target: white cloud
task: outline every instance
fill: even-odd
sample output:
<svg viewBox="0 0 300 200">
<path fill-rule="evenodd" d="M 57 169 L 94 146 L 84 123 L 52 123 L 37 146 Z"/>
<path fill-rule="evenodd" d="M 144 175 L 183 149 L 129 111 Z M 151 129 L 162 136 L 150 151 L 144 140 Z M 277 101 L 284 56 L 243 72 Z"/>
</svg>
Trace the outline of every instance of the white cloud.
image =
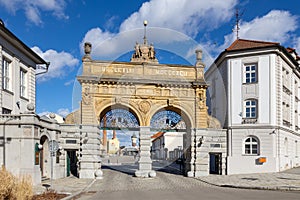
<svg viewBox="0 0 300 200">
<path fill-rule="evenodd" d="M 68 85 L 74 84 L 75 80 L 73 79 L 71 80 L 70 80 L 64 83 L 65 86 L 70 86 Z"/>
<path fill-rule="evenodd" d="M 50 12 L 55 16 L 58 18 L 63 19 L 68 19 L 68 16 L 64 14 L 65 2 L 64 0 L 33 0 L 35 1 L 29 0 L 1 0 L 0 3 L 1 4 L 9 11 L 14 14 L 19 10 L 24 10 L 26 18 L 35 24 L 38 25 L 42 23 L 41 17 L 40 15 L 41 11 L 46 11 Z"/>
<path fill-rule="evenodd" d="M 48 114 L 52 112 L 46 111 L 42 112 L 37 114 L 40 116 L 48 115 Z"/>
<path fill-rule="evenodd" d="M 136 28 L 141 27 L 143 20 L 148 20 L 150 26 L 163 27 L 173 29 L 184 33 L 188 35 L 193 36 L 198 33 L 202 29 L 213 29 L 225 21 L 228 21 L 234 13 L 232 10 L 236 4 L 238 0 L 226 0 L 228 1 L 220 0 L 202 1 L 188 0 L 151 0 L 151 1 L 143 3 L 138 12 L 134 13 L 121 24 L 120 28 L 120 32 L 130 30 Z"/>
<path fill-rule="evenodd" d="M 48 72 L 44 74 L 40 75 L 39 75 L 37 80 L 40 82 L 47 81 L 53 78 L 61 78 L 65 76 L 69 72 L 73 70 L 76 65 L 78 65 L 79 61 L 79 60 L 75 58 L 70 54 L 66 52 L 58 52 L 54 50 L 51 49 L 44 52 L 38 47 L 37 48 L 36 46 L 31 49 L 34 51 L 39 55 L 45 60 L 50 62 L 50 64 Z"/>
<path fill-rule="evenodd" d="M 70 112 L 68 108 L 61 108 L 59 109 L 55 112 L 53 113 L 57 114 L 58 115 L 63 117 L 67 116 Z M 47 111 L 44 111 L 38 114 L 40 116 L 46 116 L 44 115 L 48 116 L 51 112 L 52 114 L 53 112 Z"/>
<path fill-rule="evenodd" d="M 293 36 L 293 32 L 298 28 L 297 24 L 298 17 L 293 15 L 287 11 L 277 10 L 273 10 L 264 16 L 256 18 L 249 22 L 241 22 L 239 34 L 240 38 L 245 39 L 260 40 L 264 41 L 279 42 L 282 44 L 291 40 Z M 230 34 L 224 37 L 225 41 L 223 45 L 217 51 L 222 51 L 226 48 L 230 46 L 230 45 L 236 38 L 235 32 Z"/>
<path fill-rule="evenodd" d="M 149 41 L 154 43 L 155 47 L 158 48 L 157 43 L 165 43 L 177 41 L 183 41 L 188 40 L 186 34 L 192 37 L 194 36 L 202 30 L 211 30 L 216 28 L 221 24 L 229 20 L 233 14 L 233 10 L 238 0 L 216 0 L 206 1 L 184 0 L 151 0 L 151 1 L 143 3 L 139 10 L 123 21 L 119 30 L 119 34 L 101 30 L 100 28 L 94 28 L 88 31 L 80 44 L 80 48 L 83 49 L 83 42 L 91 42 L 93 46 L 92 54 L 100 57 L 103 59 L 109 59 L 116 58 L 124 53 L 133 50 L 133 47 L 136 41 L 142 39 L 143 35 L 143 20 L 148 20 L 149 26 L 147 32 Z M 159 31 L 155 30 L 151 32 L 151 27 L 164 27 Z M 166 30 L 171 29 L 179 32 L 174 35 L 174 31 Z M 110 40 L 106 39 L 113 38 Z"/>
<path fill-rule="evenodd" d="M 300 37 L 296 38 L 295 37 L 294 44 L 294 48 L 295 48 L 297 53 L 298 53 L 299 56 L 300 54 Z"/>
<path fill-rule="evenodd" d="M 59 110 L 58 108 L 57 114 L 63 117 L 67 116 L 70 112 L 68 108 L 60 108 Z"/>
</svg>

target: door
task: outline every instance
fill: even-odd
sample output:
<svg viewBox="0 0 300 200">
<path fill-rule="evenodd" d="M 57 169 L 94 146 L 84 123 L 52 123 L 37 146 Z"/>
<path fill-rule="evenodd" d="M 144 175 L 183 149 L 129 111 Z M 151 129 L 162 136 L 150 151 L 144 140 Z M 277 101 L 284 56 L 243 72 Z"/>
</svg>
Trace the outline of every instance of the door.
<svg viewBox="0 0 300 200">
<path fill-rule="evenodd" d="M 78 161 L 76 152 L 78 151 L 74 150 L 67 150 L 67 176 L 69 176 L 71 174 L 77 177 L 78 177 Z"/>
<path fill-rule="evenodd" d="M 210 162 L 210 171 L 209 169 L 210 174 L 217 174 L 221 175 L 222 173 L 222 154 L 220 153 L 209 153 L 210 160 L 209 164 Z"/>
</svg>

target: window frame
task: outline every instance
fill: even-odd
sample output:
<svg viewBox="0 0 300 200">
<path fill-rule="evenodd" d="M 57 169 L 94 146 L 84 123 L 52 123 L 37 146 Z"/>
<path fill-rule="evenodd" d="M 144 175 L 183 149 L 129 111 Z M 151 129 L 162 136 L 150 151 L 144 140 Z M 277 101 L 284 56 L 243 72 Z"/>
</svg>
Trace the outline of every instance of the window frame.
<svg viewBox="0 0 300 200">
<path fill-rule="evenodd" d="M 243 65 L 243 84 L 253 84 L 258 82 L 258 64 L 256 63 L 248 63 Z M 255 68 L 253 71 L 252 67 L 256 67 Z M 256 80 L 251 80 L 254 78 Z M 249 70 L 246 69 L 249 67 Z M 249 74 L 249 77 L 246 76 Z M 254 73 L 254 77 L 253 75 Z"/>
<path fill-rule="evenodd" d="M 26 99 L 28 95 L 27 94 L 27 71 L 24 69 L 20 67 L 20 85 L 19 83 L 20 88 L 19 86 L 20 92 L 20 97 L 21 97 Z"/>
<path fill-rule="evenodd" d="M 260 139 L 259 141 L 258 137 L 254 136 L 247 136 L 243 141 L 243 155 L 250 156 L 255 156 L 260 155 Z M 256 145 L 256 153 L 254 150 L 254 145 Z M 248 147 L 246 147 L 246 145 L 249 146 L 249 152 L 247 152 Z M 250 141 L 248 142 L 247 140 L 249 139 Z"/>
<path fill-rule="evenodd" d="M 243 114 L 244 112 L 243 117 L 245 119 L 257 119 L 258 117 L 258 100 L 256 99 L 246 99 L 245 101 L 244 99 L 243 108 Z M 250 105 L 247 105 L 247 102 L 250 102 Z M 255 110 L 253 113 L 252 109 L 255 108 Z M 249 115 L 251 116 L 247 116 L 247 112 L 248 113 L 249 113 Z M 256 104 L 254 105 L 253 106 L 253 101 Z M 255 116 L 252 116 L 254 112 Z M 247 111 L 248 108 L 249 110 L 249 112 L 248 112 Z"/>
<path fill-rule="evenodd" d="M 11 73 L 11 65 L 12 61 L 7 58 L 3 56 L 2 59 L 2 86 L 3 90 L 10 91 L 11 91 L 11 77 L 10 79 Z"/>
</svg>

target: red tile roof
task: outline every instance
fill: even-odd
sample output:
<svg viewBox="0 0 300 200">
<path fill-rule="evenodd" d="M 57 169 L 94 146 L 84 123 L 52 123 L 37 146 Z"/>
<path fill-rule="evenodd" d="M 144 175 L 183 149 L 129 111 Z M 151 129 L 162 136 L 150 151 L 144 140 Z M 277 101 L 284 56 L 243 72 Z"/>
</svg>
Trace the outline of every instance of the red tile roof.
<svg viewBox="0 0 300 200">
<path fill-rule="evenodd" d="M 286 48 L 289 53 L 295 52 L 295 49 L 290 47 L 288 47 Z"/>
<path fill-rule="evenodd" d="M 160 137 L 166 132 L 157 132 L 157 133 L 151 136 L 151 138 L 155 139 Z"/>
<path fill-rule="evenodd" d="M 269 47 L 276 46 L 280 45 L 280 43 L 270 42 L 260 41 L 252 40 L 238 39 L 234 41 L 226 50 L 227 51 L 239 50 L 255 48 L 262 47 Z"/>
</svg>

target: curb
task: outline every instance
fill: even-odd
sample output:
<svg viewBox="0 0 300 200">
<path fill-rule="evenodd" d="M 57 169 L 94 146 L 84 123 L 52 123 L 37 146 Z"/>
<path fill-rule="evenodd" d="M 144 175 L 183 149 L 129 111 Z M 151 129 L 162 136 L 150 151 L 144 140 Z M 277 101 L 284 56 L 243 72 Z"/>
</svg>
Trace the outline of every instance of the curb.
<svg viewBox="0 0 300 200">
<path fill-rule="evenodd" d="M 94 180 L 87 186 L 81 190 L 62 199 L 60 200 L 69 200 L 79 195 L 84 192 L 84 191 L 88 189 L 95 183 L 96 179 L 92 179 Z"/>
<path fill-rule="evenodd" d="M 262 187 L 256 186 L 237 186 L 237 185 L 217 184 L 206 181 L 199 178 L 195 178 L 195 179 L 210 185 L 218 187 L 230 188 L 243 189 L 263 190 L 281 191 L 300 191 L 300 187 L 292 186 L 278 186 L 268 187 L 260 186 Z"/>
</svg>

